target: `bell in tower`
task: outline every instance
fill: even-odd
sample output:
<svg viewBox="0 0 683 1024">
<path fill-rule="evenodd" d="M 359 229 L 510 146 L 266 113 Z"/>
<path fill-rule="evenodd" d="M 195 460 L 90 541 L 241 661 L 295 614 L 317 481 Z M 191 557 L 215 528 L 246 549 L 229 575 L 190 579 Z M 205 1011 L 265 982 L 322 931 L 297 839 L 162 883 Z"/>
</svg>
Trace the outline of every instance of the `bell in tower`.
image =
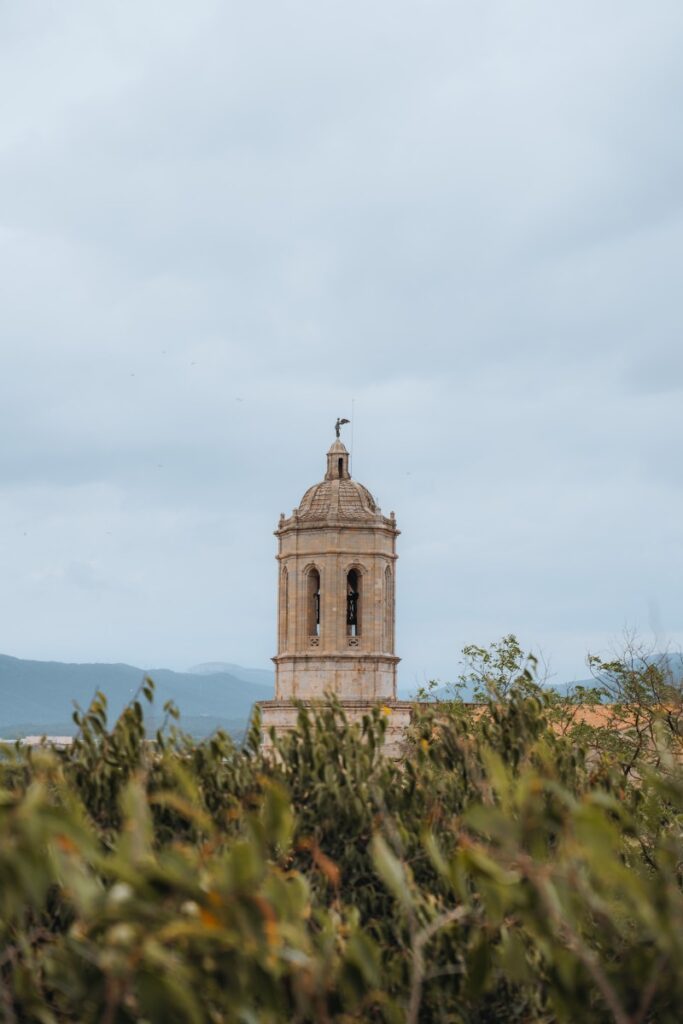
<svg viewBox="0 0 683 1024">
<path fill-rule="evenodd" d="M 394 649 L 396 541 L 399 534 L 394 515 L 384 516 L 369 490 L 351 478 L 348 452 L 340 438 L 340 428 L 347 420 L 337 420 L 336 438 L 327 452 L 325 478 L 308 489 L 288 519 L 283 514 L 277 527 L 279 576 L 275 700 L 261 702 L 265 744 L 271 725 L 278 731 L 296 728 L 297 709 L 294 702 L 317 703 L 333 695 L 342 702 L 348 718 L 359 719 L 372 704 L 381 703 L 392 716 L 389 734 L 408 726 L 411 703 L 396 700 L 397 657 Z"/>
</svg>

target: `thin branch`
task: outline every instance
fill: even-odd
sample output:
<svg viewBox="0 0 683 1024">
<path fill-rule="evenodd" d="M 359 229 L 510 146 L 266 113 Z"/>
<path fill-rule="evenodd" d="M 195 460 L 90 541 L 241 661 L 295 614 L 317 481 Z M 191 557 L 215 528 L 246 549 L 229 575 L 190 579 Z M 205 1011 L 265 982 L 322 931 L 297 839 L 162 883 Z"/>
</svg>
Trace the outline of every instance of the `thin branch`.
<svg viewBox="0 0 683 1024">
<path fill-rule="evenodd" d="M 531 862 L 524 858 L 525 874 L 540 896 L 549 919 L 553 923 L 568 949 L 576 955 L 591 976 L 613 1016 L 616 1024 L 631 1024 L 630 1019 L 622 1007 L 616 992 L 603 970 L 595 953 L 586 947 L 580 937 L 560 915 L 554 902 L 550 897 L 547 890 L 547 880 L 540 880 L 531 868 Z"/>
<path fill-rule="evenodd" d="M 646 988 L 643 993 L 638 1011 L 636 1015 L 633 1019 L 632 1024 L 644 1024 L 645 1019 L 653 999 L 656 993 L 660 973 L 666 962 L 667 957 L 664 953 L 654 966 L 650 979 Z"/>
<path fill-rule="evenodd" d="M 460 906 L 438 916 L 414 936 L 411 950 L 413 959 L 410 996 L 406 1018 L 406 1024 L 418 1024 L 418 1017 L 422 994 L 422 990 L 425 978 L 424 947 L 441 929 L 454 922 L 461 920 L 468 915 L 469 911 L 466 907 Z"/>
</svg>

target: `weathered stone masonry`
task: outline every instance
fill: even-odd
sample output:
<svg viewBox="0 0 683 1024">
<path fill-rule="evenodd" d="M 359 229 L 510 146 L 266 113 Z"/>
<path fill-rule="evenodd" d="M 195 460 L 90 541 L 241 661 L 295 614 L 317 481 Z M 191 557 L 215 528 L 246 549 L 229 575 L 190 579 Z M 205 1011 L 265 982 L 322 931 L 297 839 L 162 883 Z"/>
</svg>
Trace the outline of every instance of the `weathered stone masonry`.
<svg viewBox="0 0 683 1024">
<path fill-rule="evenodd" d="M 394 513 L 384 516 L 369 491 L 350 477 L 348 451 L 338 438 L 328 450 L 325 479 L 309 488 L 289 519 L 282 514 L 277 528 L 279 576 L 275 700 L 261 702 L 266 746 L 270 726 L 283 731 L 296 727 L 296 701 L 315 702 L 335 693 L 350 719 L 360 718 L 372 704 L 381 703 L 389 714 L 388 749 L 397 751 L 410 717 L 411 703 L 396 700 L 396 678 L 399 659 L 395 653 L 395 588 L 397 527 Z"/>
</svg>

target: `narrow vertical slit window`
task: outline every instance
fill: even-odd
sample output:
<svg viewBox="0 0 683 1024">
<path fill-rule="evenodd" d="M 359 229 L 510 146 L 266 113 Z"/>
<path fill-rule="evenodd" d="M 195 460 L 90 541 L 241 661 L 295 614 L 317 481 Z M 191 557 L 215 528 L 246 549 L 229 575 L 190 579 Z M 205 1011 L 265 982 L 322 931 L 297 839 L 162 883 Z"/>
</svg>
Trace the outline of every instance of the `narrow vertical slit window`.
<svg viewBox="0 0 683 1024">
<path fill-rule="evenodd" d="M 319 636 L 321 619 L 320 608 L 320 575 L 317 569 L 313 568 L 308 572 L 307 586 L 307 600 L 308 636 Z"/>
<path fill-rule="evenodd" d="M 340 479 L 343 478 L 343 458 L 340 457 L 338 460 L 338 476 Z"/>
<path fill-rule="evenodd" d="M 358 637 L 361 633 L 361 584 L 362 578 L 360 573 L 356 569 L 351 569 L 347 575 L 347 612 L 346 616 L 347 636 Z"/>
</svg>

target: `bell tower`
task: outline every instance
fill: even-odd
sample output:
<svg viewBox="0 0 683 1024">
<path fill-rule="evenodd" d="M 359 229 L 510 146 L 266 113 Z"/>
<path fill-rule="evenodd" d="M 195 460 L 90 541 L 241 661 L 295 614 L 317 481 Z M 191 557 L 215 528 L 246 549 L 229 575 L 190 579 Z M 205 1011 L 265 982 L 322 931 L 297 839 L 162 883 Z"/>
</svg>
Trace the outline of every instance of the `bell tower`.
<svg viewBox="0 0 683 1024">
<path fill-rule="evenodd" d="M 275 535 L 278 539 L 278 604 L 275 700 L 261 703 L 265 731 L 273 724 L 278 730 L 294 727 L 296 720 L 295 702 L 318 702 L 333 694 L 342 702 L 349 718 L 359 717 L 372 703 L 381 703 L 388 711 L 402 709 L 404 718 L 411 704 L 396 701 L 397 658 L 395 651 L 395 589 L 397 525 L 394 513 L 384 516 L 369 490 L 350 476 L 349 453 L 339 437 L 341 421 L 337 421 L 336 438 L 327 452 L 325 477 L 307 490 L 289 518 L 282 514 Z"/>
</svg>

